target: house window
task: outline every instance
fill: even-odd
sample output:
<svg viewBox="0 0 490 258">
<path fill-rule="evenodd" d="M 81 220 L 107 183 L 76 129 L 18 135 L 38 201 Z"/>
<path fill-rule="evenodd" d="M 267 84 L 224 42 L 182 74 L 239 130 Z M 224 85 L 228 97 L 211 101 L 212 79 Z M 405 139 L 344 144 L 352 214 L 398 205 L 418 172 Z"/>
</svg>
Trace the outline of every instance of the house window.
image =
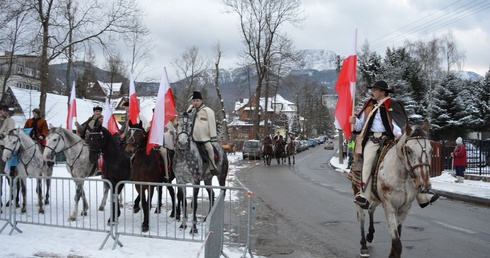
<svg viewBox="0 0 490 258">
<path fill-rule="evenodd" d="M 21 66 L 17 66 L 17 72 L 18 74 L 22 74 L 23 72 L 23 67 Z"/>
</svg>

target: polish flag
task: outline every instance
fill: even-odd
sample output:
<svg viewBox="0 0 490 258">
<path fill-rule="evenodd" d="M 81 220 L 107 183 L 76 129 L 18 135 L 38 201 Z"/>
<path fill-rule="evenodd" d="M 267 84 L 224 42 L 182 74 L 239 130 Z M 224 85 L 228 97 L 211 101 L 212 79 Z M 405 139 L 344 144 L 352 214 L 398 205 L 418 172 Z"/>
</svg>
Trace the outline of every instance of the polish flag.
<svg viewBox="0 0 490 258">
<path fill-rule="evenodd" d="M 353 43 L 346 57 L 343 61 L 339 75 L 336 83 L 335 90 L 338 95 L 337 103 L 334 114 L 335 114 L 335 125 L 337 129 L 342 129 L 346 140 L 352 135 L 351 123 L 350 125 L 349 121 L 349 117 L 353 115 L 354 100 L 355 96 L 356 76 L 356 67 L 357 63 L 356 46 L 357 30 L 356 32 Z"/>
<path fill-rule="evenodd" d="M 129 110 L 128 119 L 134 124 L 136 124 L 138 122 L 137 120 L 140 112 L 139 105 L 136 94 L 135 89 L 135 87 L 132 75 L 131 75 L 130 79 L 129 104 Z"/>
<path fill-rule="evenodd" d="M 177 113 L 175 106 L 175 103 L 170 85 L 166 73 L 164 73 L 160 84 L 155 107 L 151 124 L 150 129 L 146 151 L 148 155 L 154 146 L 159 146 L 163 145 L 164 139 L 164 131 L 165 125 L 173 119 Z"/>
<path fill-rule="evenodd" d="M 103 111 L 103 121 L 102 126 L 108 129 L 108 131 L 112 134 L 114 134 L 118 132 L 119 130 L 119 126 L 112 112 L 112 110 L 110 106 L 108 98 L 107 100 L 106 98 L 105 107 Z"/>
<path fill-rule="evenodd" d="M 66 123 L 66 128 L 71 131 L 72 129 L 73 131 L 73 125 L 74 117 L 76 121 L 77 114 L 76 107 L 76 99 L 75 82 L 73 82 L 71 93 L 68 105 L 68 109 Z"/>
</svg>

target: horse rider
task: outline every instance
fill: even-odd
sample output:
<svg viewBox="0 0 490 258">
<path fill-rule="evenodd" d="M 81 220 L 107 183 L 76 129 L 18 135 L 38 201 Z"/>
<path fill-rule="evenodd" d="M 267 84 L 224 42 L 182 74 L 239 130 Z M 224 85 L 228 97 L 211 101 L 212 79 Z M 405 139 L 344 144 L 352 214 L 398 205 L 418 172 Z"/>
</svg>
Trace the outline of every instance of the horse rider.
<svg viewBox="0 0 490 258">
<path fill-rule="evenodd" d="M 214 153 L 213 148 L 211 143 L 217 141 L 217 132 L 216 127 L 215 116 L 214 111 L 203 103 L 203 99 L 201 93 L 198 91 L 194 91 L 192 95 L 192 103 L 187 110 L 187 113 L 195 112 L 194 116 L 194 120 L 192 124 L 192 138 L 195 143 L 199 144 L 203 144 L 206 151 L 208 155 L 208 159 L 210 163 L 211 167 L 211 172 L 214 176 L 218 174 L 218 170 L 215 163 L 214 157 Z"/>
<path fill-rule="evenodd" d="M 88 140 L 88 135 L 92 129 L 96 126 L 98 126 L 102 125 L 103 121 L 102 111 L 102 107 L 98 106 L 97 106 L 93 108 L 93 115 L 90 117 L 83 123 L 81 125 L 77 122 L 75 122 L 76 128 L 77 126 L 77 131 L 78 135 L 84 139 Z"/>
<path fill-rule="evenodd" d="M 294 139 L 294 138 L 291 133 L 292 132 L 286 131 L 285 140 L 285 153 L 287 153 L 287 149 L 288 145 L 292 143 Z"/>
<path fill-rule="evenodd" d="M 166 177 L 170 179 L 169 172 L 169 165 L 173 159 L 175 153 L 174 151 L 175 141 L 174 137 L 175 137 L 176 132 L 174 124 L 176 123 L 178 119 L 177 114 L 172 120 L 167 123 L 164 128 L 164 141 L 163 146 L 160 147 L 160 154 L 162 155 L 165 165 L 166 163 L 165 169 Z"/>
<path fill-rule="evenodd" d="M 370 204 L 368 200 L 370 199 L 372 182 L 372 169 L 378 152 L 381 146 L 381 142 L 387 139 L 393 139 L 398 140 L 402 134 L 402 130 L 408 122 L 408 118 L 405 109 L 401 103 L 389 97 L 389 93 L 394 93 L 394 87 L 388 87 L 386 81 L 376 81 L 372 86 L 368 86 L 371 92 L 371 97 L 365 103 L 363 107 L 357 116 L 351 116 L 348 121 L 354 125 L 354 131 L 361 131 L 356 142 L 355 153 L 363 156 L 362 172 L 361 179 L 361 190 L 355 197 L 355 203 L 364 209 L 368 209 Z M 436 193 L 430 191 L 427 193 L 417 193 L 417 200 L 421 208 L 433 203 L 440 197 Z"/>
<path fill-rule="evenodd" d="M 44 149 L 46 142 L 45 138 L 49 131 L 47 123 L 45 119 L 41 117 L 41 112 L 39 108 L 36 108 L 32 110 L 33 117 L 28 119 L 25 124 L 23 128 L 32 128 L 31 133 L 30 131 L 29 135 L 35 142 L 39 142 L 41 146 L 41 149 Z"/>
<path fill-rule="evenodd" d="M 9 115 L 9 107 L 6 105 L 2 105 L 0 108 L 0 152 L 3 152 L 4 146 L 4 138 L 8 135 L 9 131 L 15 128 L 15 122 Z M 5 162 L 2 161 L 4 160 L 0 160 L 0 173 L 4 173 L 5 166 Z M 11 176 L 13 171 L 14 173 L 15 166 L 10 167 L 6 170 L 10 169 L 11 174 Z"/>
</svg>

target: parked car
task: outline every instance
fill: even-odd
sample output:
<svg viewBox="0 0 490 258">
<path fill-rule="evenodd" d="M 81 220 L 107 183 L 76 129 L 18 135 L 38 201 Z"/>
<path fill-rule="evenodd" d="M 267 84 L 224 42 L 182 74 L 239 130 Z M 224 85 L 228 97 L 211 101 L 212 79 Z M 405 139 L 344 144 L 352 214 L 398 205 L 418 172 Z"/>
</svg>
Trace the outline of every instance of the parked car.
<svg viewBox="0 0 490 258">
<path fill-rule="evenodd" d="M 307 142 L 308 140 L 308 144 L 310 148 L 316 147 L 317 143 L 315 139 L 308 139 Z"/>
<path fill-rule="evenodd" d="M 309 149 L 309 145 L 307 140 L 301 140 L 301 145 L 302 143 L 303 150 L 308 150 Z"/>
<path fill-rule="evenodd" d="M 325 140 L 324 145 L 324 149 L 329 149 L 333 150 L 334 148 L 334 143 L 333 139 L 329 138 Z"/>
<path fill-rule="evenodd" d="M 259 159 L 263 156 L 262 149 L 262 142 L 259 140 L 248 140 L 244 142 L 242 153 L 243 155 L 243 159 Z"/>
<path fill-rule="evenodd" d="M 294 140 L 294 142 L 297 154 L 298 153 L 304 151 L 304 149 L 302 145 L 300 140 Z"/>
</svg>

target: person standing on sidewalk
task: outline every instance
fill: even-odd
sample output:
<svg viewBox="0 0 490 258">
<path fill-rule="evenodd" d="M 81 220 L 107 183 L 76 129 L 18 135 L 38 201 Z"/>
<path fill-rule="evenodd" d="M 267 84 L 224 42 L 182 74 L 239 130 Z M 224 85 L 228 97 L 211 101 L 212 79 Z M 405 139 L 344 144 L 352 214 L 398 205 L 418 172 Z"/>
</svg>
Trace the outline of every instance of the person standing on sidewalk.
<svg viewBox="0 0 490 258">
<path fill-rule="evenodd" d="M 457 145 L 455 149 L 451 154 L 451 157 L 453 157 L 453 164 L 456 171 L 456 176 L 457 180 L 454 182 L 459 183 L 464 183 L 464 172 L 467 165 L 467 155 L 465 146 L 461 137 L 459 137 L 455 140 Z"/>
</svg>

